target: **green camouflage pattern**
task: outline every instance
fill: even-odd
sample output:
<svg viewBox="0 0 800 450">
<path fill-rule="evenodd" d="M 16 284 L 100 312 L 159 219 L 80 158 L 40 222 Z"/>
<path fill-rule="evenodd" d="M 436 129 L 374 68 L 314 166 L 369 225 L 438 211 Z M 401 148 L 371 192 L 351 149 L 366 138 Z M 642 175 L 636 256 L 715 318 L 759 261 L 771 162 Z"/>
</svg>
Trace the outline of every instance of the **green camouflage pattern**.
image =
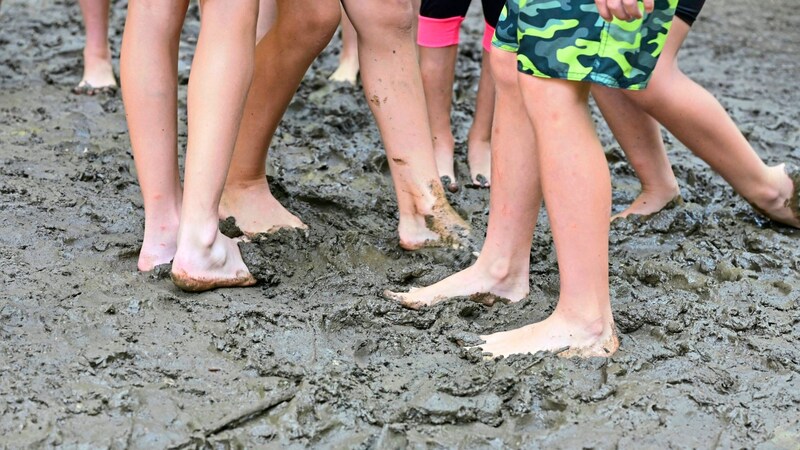
<svg viewBox="0 0 800 450">
<path fill-rule="evenodd" d="M 540 77 L 592 82 L 611 87 L 635 90 L 646 87 L 666 40 L 678 0 L 655 0 L 655 10 L 641 19 L 628 22 L 615 19 L 611 24 L 600 18 L 594 0 L 508 0 L 497 27 L 493 45 L 499 49 L 516 53 L 520 72 Z"/>
</svg>

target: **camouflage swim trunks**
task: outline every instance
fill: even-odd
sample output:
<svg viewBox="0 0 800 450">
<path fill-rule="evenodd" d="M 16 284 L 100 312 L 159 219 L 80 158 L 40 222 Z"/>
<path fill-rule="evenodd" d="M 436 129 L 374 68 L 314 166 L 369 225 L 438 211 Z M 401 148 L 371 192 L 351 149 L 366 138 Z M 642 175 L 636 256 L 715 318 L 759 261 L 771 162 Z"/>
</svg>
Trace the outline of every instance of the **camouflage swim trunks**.
<svg viewBox="0 0 800 450">
<path fill-rule="evenodd" d="M 655 0 L 655 9 L 641 19 L 627 22 L 616 19 L 611 23 L 605 22 L 599 14 L 594 0 L 508 0 L 499 20 L 493 43 L 496 48 L 517 54 L 518 71 L 539 77 L 593 82 L 611 87 L 637 90 L 645 88 L 664 46 L 678 0 Z M 640 0 L 640 9 L 644 9 Z"/>
</svg>

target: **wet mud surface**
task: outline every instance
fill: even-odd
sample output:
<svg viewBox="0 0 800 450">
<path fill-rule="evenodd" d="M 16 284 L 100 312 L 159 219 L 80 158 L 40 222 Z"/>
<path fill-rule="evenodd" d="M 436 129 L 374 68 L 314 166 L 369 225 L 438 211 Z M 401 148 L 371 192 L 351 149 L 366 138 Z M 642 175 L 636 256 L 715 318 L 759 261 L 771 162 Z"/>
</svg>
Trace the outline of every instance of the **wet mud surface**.
<svg viewBox="0 0 800 450">
<path fill-rule="evenodd" d="M 379 298 L 383 288 L 400 289 L 431 283 L 471 263 L 470 253 L 431 249 L 410 254 L 399 249 L 395 234 L 396 208 L 380 140 L 362 94 L 353 88 L 325 84 L 337 56 L 332 47 L 313 65 L 273 143 L 270 178 L 278 197 L 310 226 L 309 232 L 283 232 L 242 244 L 243 254 L 262 284 L 255 288 L 183 294 L 161 272 L 138 274 L 135 264 L 144 218 L 120 99 L 75 97 L 68 91 L 80 79 L 80 14 L 74 2 L 5 1 L 0 14 L 0 435 L 0 447 L 137 448 L 255 447 L 414 448 L 798 448 L 800 437 L 800 233 L 763 221 L 717 176 L 670 137 L 668 145 L 686 203 L 651 217 L 615 223 L 611 236 L 611 287 L 622 349 L 609 360 L 567 360 L 543 353 L 490 362 L 463 348 L 479 334 L 507 329 L 547 317 L 557 297 L 558 277 L 550 234 L 543 211 L 532 254 L 531 294 L 520 303 L 483 306 L 463 298 L 416 313 Z M 682 52 L 682 68 L 717 96 L 767 162 L 800 161 L 800 94 L 797 81 L 800 21 L 793 0 L 709 2 Z M 465 140 L 478 69 L 480 19 L 470 21 L 459 63 L 455 113 L 459 182 L 468 183 Z M 615 212 L 634 199 L 639 185 L 606 128 L 599 125 L 613 175 Z M 449 198 L 480 235 L 486 227 L 488 190 L 463 189 Z M 185 80 L 198 27 L 194 10 L 182 43 L 181 78 Z M 116 3 L 112 16 L 112 45 L 118 53 L 125 4 Z M 185 103 L 182 99 L 181 144 L 185 145 Z"/>
</svg>

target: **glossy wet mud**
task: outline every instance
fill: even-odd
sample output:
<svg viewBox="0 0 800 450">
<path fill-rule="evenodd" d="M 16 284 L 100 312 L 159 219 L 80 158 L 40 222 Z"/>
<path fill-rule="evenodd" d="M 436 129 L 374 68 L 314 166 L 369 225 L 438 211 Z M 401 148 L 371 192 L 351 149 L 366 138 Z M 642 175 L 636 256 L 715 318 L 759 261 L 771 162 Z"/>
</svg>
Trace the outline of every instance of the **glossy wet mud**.
<svg viewBox="0 0 800 450">
<path fill-rule="evenodd" d="M 557 299 L 558 275 L 545 211 L 535 234 L 530 295 L 519 303 L 485 306 L 463 298 L 413 312 L 380 297 L 381 292 L 429 284 L 473 263 L 471 252 L 431 249 L 410 253 L 398 249 L 396 207 L 386 159 L 363 93 L 346 85 L 329 85 L 324 77 L 336 66 L 336 53 L 330 50 L 313 65 L 274 140 L 270 170 L 273 193 L 310 227 L 255 237 L 239 245 L 259 287 L 184 294 L 169 281 L 167 266 L 147 275 L 135 272 L 143 215 L 120 98 L 74 96 L 69 90 L 80 79 L 80 15 L 75 2 L 4 1 L 0 15 L 0 217 L 0 447 L 82 446 L 94 448 L 302 447 L 371 448 L 432 447 L 493 448 L 795 448 L 800 436 L 800 232 L 765 222 L 720 179 L 673 140 L 667 142 L 686 204 L 648 217 L 614 221 L 611 236 L 611 289 L 621 348 L 611 359 L 578 360 L 539 353 L 486 362 L 473 347 L 481 336 L 546 318 Z M 798 59 L 789 51 L 800 24 L 793 0 L 778 0 L 757 8 L 747 0 L 709 2 L 681 54 L 682 68 L 717 95 L 767 162 L 800 161 Z M 479 67 L 481 19 L 473 14 L 459 61 L 455 111 L 458 173 L 466 174 L 466 137 Z M 638 184 L 604 126 L 599 130 L 612 168 L 615 212 L 636 198 Z M 448 197 L 480 238 L 485 231 L 489 190 L 465 189 Z M 185 83 L 198 26 L 195 5 L 181 44 L 180 79 Z M 118 52 L 124 3 L 114 4 L 111 46 Z M 185 85 L 181 90 L 181 148 L 185 145 Z"/>
</svg>

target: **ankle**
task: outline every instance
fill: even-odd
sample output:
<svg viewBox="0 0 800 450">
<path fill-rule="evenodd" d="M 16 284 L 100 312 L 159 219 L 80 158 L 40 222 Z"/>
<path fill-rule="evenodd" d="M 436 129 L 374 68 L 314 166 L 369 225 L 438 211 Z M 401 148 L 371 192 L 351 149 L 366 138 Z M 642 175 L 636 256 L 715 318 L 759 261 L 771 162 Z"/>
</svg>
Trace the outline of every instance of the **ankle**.
<svg viewBox="0 0 800 450">
<path fill-rule="evenodd" d="M 219 226 L 218 218 L 211 220 L 194 220 L 184 219 L 186 223 L 192 224 L 188 226 L 185 225 L 180 227 L 178 237 L 179 248 L 185 248 L 210 249 L 214 244 L 217 239 L 219 232 L 218 228 Z"/>
<path fill-rule="evenodd" d="M 471 130 L 468 135 L 467 140 L 468 138 L 468 144 L 478 143 L 479 144 L 489 144 L 491 141 L 491 133 L 480 133 L 476 131 Z"/>
<path fill-rule="evenodd" d="M 651 194 L 670 199 L 674 198 L 680 195 L 680 188 L 675 179 L 658 183 L 642 183 L 641 190 L 642 194 Z"/>
<path fill-rule="evenodd" d="M 223 194 L 230 191 L 241 191 L 256 188 L 260 188 L 264 186 L 268 186 L 266 175 L 260 175 L 260 176 L 232 179 L 229 176 L 224 186 Z"/>
<path fill-rule="evenodd" d="M 499 258 L 485 259 L 480 259 L 476 264 L 480 271 L 488 276 L 493 281 L 495 285 L 501 285 L 509 288 L 520 287 L 527 290 L 529 282 L 528 278 L 528 261 L 523 262 L 512 258 L 504 257 Z"/>
<path fill-rule="evenodd" d="M 443 152 L 441 151 L 452 153 L 454 152 L 455 144 L 455 140 L 451 133 L 441 133 L 437 134 L 434 134 L 433 139 L 434 152 Z"/>
<path fill-rule="evenodd" d="M 111 61 L 111 53 L 108 47 L 109 46 L 103 47 L 86 46 L 83 51 L 84 59 L 91 60 L 100 60 Z"/>
<path fill-rule="evenodd" d="M 562 306 L 560 301 L 552 315 L 558 317 L 565 327 L 579 329 L 588 336 L 595 338 L 599 338 L 611 332 L 613 327 L 613 318 L 610 309 L 596 308 L 589 307 L 584 309 L 573 309 Z"/>
<path fill-rule="evenodd" d="M 757 186 L 748 192 L 743 192 L 742 195 L 746 200 L 760 208 L 768 210 L 772 208 L 778 208 L 782 207 L 787 198 L 791 197 L 793 184 L 791 179 L 785 172 L 783 165 L 768 167 L 769 174 L 766 181 L 757 183 Z"/>
</svg>

